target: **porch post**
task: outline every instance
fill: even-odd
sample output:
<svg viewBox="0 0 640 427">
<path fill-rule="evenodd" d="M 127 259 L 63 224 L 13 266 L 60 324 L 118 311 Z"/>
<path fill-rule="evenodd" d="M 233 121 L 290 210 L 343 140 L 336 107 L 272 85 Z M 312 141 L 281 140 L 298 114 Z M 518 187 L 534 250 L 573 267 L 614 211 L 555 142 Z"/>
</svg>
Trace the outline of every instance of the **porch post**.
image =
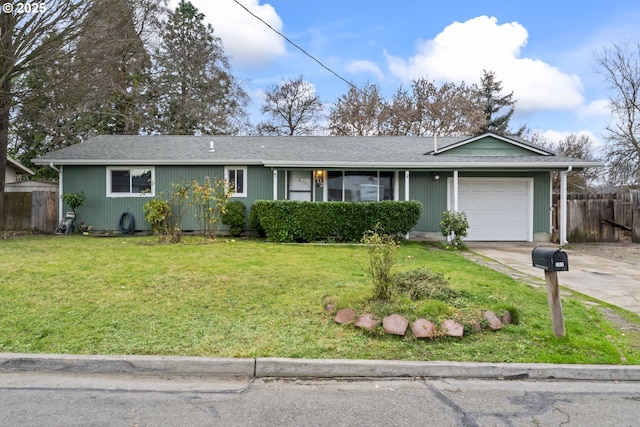
<svg viewBox="0 0 640 427">
<path fill-rule="evenodd" d="M 458 174 L 458 170 L 454 170 L 453 173 L 453 210 L 457 213 L 459 209 L 458 200 L 458 180 L 459 176 Z"/>
<path fill-rule="evenodd" d="M 274 169 L 272 170 L 273 174 L 273 200 L 278 200 L 278 173 L 277 169 Z"/>
<path fill-rule="evenodd" d="M 559 241 L 560 245 L 564 245 L 568 244 L 567 237 L 567 173 L 571 171 L 571 167 L 566 171 L 560 171 L 560 201 L 559 205 L 560 213 L 560 225 L 559 223 L 560 232 Z"/>
<path fill-rule="evenodd" d="M 405 201 L 408 201 L 410 196 L 409 189 L 409 185 L 410 181 L 409 176 L 410 176 L 410 172 L 408 170 L 406 171 L 405 172 Z"/>
</svg>

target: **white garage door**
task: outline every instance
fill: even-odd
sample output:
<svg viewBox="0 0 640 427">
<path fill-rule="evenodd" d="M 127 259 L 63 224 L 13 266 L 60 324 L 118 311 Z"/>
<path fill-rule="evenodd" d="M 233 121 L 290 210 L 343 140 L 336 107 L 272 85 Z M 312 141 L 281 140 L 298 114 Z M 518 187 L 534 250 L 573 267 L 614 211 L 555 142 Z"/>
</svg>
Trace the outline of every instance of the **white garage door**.
<svg viewBox="0 0 640 427">
<path fill-rule="evenodd" d="M 533 236 L 532 218 L 533 192 L 533 183 L 531 179 L 473 178 L 460 178 L 458 185 L 458 209 L 466 213 L 469 223 L 468 235 L 466 240 L 473 241 L 531 241 Z M 453 207 L 453 183 L 451 179 L 449 183 L 450 193 L 449 204 L 451 210 Z"/>
</svg>

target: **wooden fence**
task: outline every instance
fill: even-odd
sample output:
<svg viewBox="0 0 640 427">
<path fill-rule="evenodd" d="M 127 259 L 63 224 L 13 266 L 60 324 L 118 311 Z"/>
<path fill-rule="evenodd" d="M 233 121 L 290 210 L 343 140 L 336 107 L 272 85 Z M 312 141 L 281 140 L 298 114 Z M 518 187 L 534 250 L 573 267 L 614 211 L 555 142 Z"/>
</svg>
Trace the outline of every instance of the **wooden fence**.
<svg viewBox="0 0 640 427">
<path fill-rule="evenodd" d="M 47 191 L 37 191 L 33 192 L 14 192 L 0 193 L 0 229 L 7 230 L 37 230 L 42 232 L 51 233 L 55 232 L 58 220 L 58 193 Z"/>
<path fill-rule="evenodd" d="M 587 242 L 612 242 L 623 241 L 640 243 L 640 190 L 631 190 L 623 192 L 607 194 L 568 194 L 567 199 L 567 239 L 570 243 Z M 555 194 L 553 198 L 553 210 L 552 217 L 554 232 L 552 236 L 553 241 L 558 242 L 559 238 L 559 195 Z"/>
</svg>

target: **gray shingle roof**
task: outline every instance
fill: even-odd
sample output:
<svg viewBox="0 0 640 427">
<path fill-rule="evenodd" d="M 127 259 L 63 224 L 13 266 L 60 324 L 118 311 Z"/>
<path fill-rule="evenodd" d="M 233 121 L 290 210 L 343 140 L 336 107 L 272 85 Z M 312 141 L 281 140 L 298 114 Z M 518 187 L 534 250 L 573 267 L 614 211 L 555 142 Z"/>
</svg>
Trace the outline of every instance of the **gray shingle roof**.
<svg viewBox="0 0 640 427">
<path fill-rule="evenodd" d="M 34 164 L 75 165 L 128 165 L 241 164 L 245 165 L 256 164 L 271 167 L 375 167 L 426 168 L 467 167 L 474 168 L 495 167 L 567 168 L 570 164 L 575 168 L 597 166 L 601 163 L 550 155 L 540 155 L 535 149 L 530 156 L 503 156 L 433 155 L 433 137 L 396 137 L 386 136 L 364 137 L 316 136 L 295 137 L 287 136 L 265 137 L 261 136 L 99 136 L 85 142 L 33 159 Z M 469 137 L 438 137 L 438 149 L 462 143 Z M 519 138 L 517 143 L 541 150 L 541 148 Z"/>
</svg>

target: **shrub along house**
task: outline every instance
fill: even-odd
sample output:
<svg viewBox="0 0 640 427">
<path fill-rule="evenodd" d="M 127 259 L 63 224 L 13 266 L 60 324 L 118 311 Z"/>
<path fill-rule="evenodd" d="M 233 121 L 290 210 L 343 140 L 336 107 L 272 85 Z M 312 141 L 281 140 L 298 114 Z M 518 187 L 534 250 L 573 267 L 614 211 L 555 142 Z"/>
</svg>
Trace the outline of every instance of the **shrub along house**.
<svg viewBox="0 0 640 427">
<path fill-rule="evenodd" d="M 234 199 L 244 202 L 248 211 L 254 201 L 262 199 L 316 201 L 351 201 L 418 200 L 423 204 L 422 216 L 412 232 L 441 238 L 439 224 L 445 210 L 465 211 L 470 225 L 467 240 L 494 241 L 548 241 L 551 233 L 551 171 L 561 171 L 564 178 L 569 171 L 601 166 L 602 163 L 559 156 L 522 138 L 486 133 L 472 137 L 339 137 L 335 136 L 277 137 L 249 136 L 100 136 L 32 160 L 35 164 L 48 165 L 60 170 L 60 192 L 84 192 L 87 198 L 78 211 L 79 219 L 99 230 L 114 230 L 122 212 L 129 210 L 136 218 L 136 230 L 150 230 L 143 218 L 143 206 L 151 197 L 171 189 L 171 184 L 196 180 L 202 183 L 206 176 L 235 181 L 236 191 Z M 196 230 L 199 223 L 190 214 L 183 219 L 183 230 Z M 59 211 L 61 218 L 66 207 L 61 205 Z"/>
</svg>

